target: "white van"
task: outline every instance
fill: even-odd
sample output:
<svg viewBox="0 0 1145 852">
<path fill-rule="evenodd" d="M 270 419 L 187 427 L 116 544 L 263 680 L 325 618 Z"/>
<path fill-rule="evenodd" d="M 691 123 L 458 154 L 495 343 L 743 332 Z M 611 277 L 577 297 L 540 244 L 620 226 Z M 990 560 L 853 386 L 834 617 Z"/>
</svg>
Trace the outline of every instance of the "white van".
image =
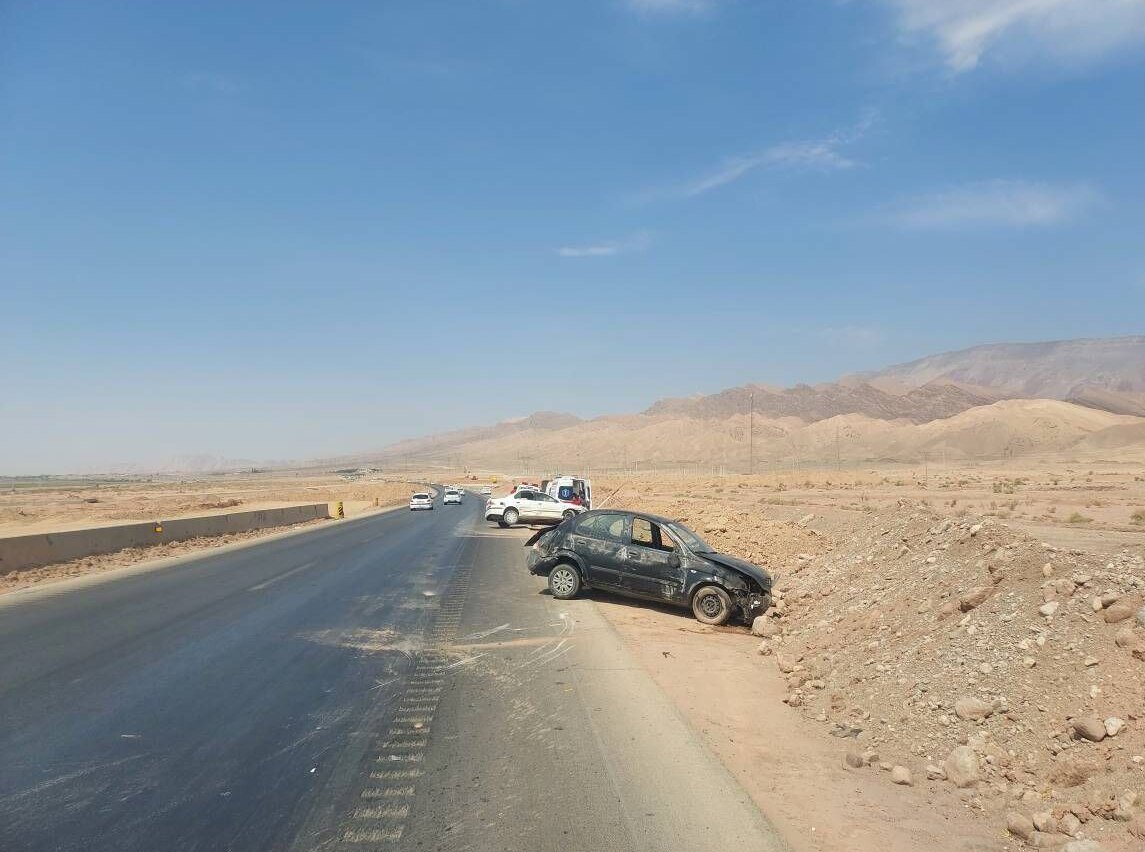
<svg viewBox="0 0 1145 852">
<path fill-rule="evenodd" d="M 559 475 L 550 480 L 543 480 L 541 484 L 541 490 L 559 501 L 583 506 L 587 509 L 592 509 L 592 485 L 591 480 L 570 476 Z"/>
</svg>

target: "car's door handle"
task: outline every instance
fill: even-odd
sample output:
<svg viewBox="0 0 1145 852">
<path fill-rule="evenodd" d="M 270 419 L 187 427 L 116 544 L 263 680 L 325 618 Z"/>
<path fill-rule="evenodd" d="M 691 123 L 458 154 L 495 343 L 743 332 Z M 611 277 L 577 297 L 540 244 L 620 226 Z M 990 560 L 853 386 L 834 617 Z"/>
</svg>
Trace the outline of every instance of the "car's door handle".
<svg viewBox="0 0 1145 852">
<path fill-rule="evenodd" d="M 622 546 L 616 553 L 616 559 L 629 559 L 629 554 L 626 546 Z"/>
</svg>

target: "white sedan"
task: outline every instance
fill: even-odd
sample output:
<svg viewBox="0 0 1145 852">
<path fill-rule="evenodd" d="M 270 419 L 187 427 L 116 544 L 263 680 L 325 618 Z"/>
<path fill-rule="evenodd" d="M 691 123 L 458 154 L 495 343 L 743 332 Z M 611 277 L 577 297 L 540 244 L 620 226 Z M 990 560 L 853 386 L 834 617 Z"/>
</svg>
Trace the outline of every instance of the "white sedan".
<svg viewBox="0 0 1145 852">
<path fill-rule="evenodd" d="M 455 504 L 459 505 L 462 503 L 461 492 L 458 490 L 452 489 L 448 489 L 444 492 L 443 501 L 443 505 Z"/>
<path fill-rule="evenodd" d="M 552 497 L 539 491 L 527 490 L 518 490 L 513 494 L 505 497 L 489 500 L 485 512 L 485 520 L 495 521 L 502 527 L 513 526 L 519 522 L 534 523 L 558 523 L 568 518 L 585 511 L 584 507 L 559 501 Z"/>
<path fill-rule="evenodd" d="M 433 499 L 429 493 L 424 492 L 420 492 L 412 495 L 409 504 L 410 511 L 426 509 L 432 510 L 434 508 Z"/>
</svg>

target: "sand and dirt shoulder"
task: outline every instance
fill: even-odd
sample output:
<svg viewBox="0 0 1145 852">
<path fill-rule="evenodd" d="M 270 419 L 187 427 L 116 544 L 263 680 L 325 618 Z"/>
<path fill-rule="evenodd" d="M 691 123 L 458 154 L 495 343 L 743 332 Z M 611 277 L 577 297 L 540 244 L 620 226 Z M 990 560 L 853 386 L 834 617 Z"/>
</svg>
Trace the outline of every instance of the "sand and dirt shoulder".
<svg viewBox="0 0 1145 852">
<path fill-rule="evenodd" d="M 638 655 L 766 811 L 809 849 L 1013 849 L 1095 841 L 1108 852 L 1138 850 L 1145 841 L 1145 536 L 1115 519 L 1075 524 L 1039 510 L 1038 523 L 1054 530 L 1053 542 L 1024 532 L 1021 505 L 1063 484 L 1064 474 L 1050 470 L 1045 478 L 965 476 L 961 490 L 916 489 L 907 495 L 899 477 L 855 487 L 791 483 L 780 492 L 759 483 L 720 479 L 698 482 L 645 480 L 623 487 L 613 504 L 684 519 L 719 549 L 756 561 L 779 575 L 776 606 L 751 637 L 745 629 L 709 632 L 681 613 L 602 599 L 602 607 Z M 1068 492 L 1075 503 L 1099 501 L 1118 518 L 1142 500 L 1140 471 L 1109 480 L 1083 472 L 1099 488 Z M 909 770 L 911 786 L 891 783 L 893 766 Z M 1017 506 L 997 506 L 995 493 L 1017 500 Z"/>
</svg>

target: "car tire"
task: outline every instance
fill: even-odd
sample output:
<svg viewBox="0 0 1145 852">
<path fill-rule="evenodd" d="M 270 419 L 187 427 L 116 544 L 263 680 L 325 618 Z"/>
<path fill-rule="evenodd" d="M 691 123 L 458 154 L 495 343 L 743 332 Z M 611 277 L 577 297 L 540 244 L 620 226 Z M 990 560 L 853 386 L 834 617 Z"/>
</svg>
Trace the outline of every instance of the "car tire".
<svg viewBox="0 0 1145 852">
<path fill-rule="evenodd" d="M 555 599 L 566 600 L 576 597 L 582 586 L 580 575 L 576 567 L 566 562 L 560 562 L 549 573 L 548 583 L 550 591 Z"/>
<path fill-rule="evenodd" d="M 719 586 L 709 585 L 702 587 L 696 591 L 692 598 L 692 610 L 697 620 L 703 623 L 716 626 L 725 625 L 730 619 L 733 611 L 733 607 L 731 599 L 727 592 Z"/>
<path fill-rule="evenodd" d="M 516 509 L 510 508 L 503 513 L 503 522 L 505 526 L 512 526 L 518 523 L 520 517 L 519 513 Z"/>
<path fill-rule="evenodd" d="M 504 528 L 508 528 L 510 524 L 506 523 L 503 519 L 497 521 L 499 527 Z"/>
<path fill-rule="evenodd" d="M 564 520 L 570 519 L 576 516 L 577 512 L 571 509 L 563 511 L 562 516 Z"/>
</svg>

